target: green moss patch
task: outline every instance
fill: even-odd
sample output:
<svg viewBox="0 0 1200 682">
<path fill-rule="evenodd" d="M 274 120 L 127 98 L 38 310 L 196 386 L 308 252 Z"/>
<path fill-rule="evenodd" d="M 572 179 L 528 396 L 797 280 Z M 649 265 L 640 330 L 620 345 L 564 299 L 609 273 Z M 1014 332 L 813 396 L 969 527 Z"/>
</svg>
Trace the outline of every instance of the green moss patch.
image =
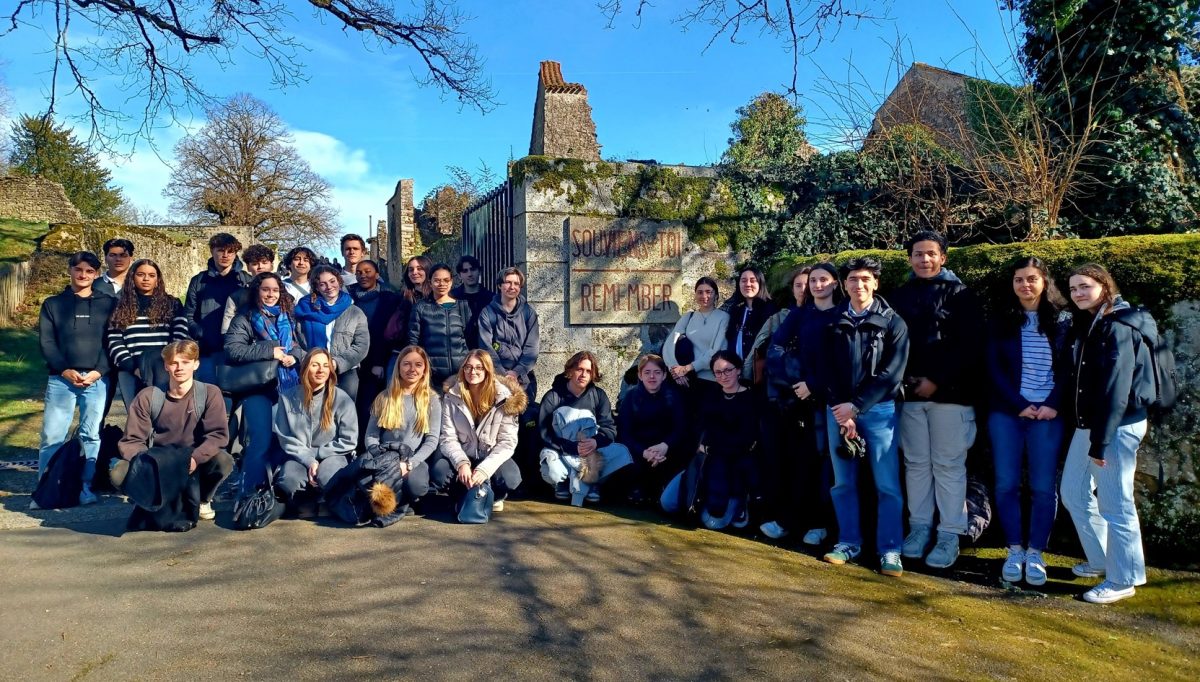
<svg viewBox="0 0 1200 682">
<path fill-rule="evenodd" d="M 0 219 L 0 263 L 15 263 L 27 260 L 37 248 L 38 240 L 48 232 L 48 225 L 44 223 L 35 223 L 4 219 Z"/>
</svg>

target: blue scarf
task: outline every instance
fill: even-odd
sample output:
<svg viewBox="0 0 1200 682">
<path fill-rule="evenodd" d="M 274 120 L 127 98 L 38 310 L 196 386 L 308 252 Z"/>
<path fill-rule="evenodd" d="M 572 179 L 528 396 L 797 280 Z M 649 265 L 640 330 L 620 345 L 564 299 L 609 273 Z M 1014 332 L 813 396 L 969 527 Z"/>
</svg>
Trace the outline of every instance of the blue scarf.
<svg viewBox="0 0 1200 682">
<path fill-rule="evenodd" d="M 255 310 L 251 317 L 251 323 L 256 333 L 260 338 L 277 342 L 286 352 L 290 353 L 294 346 L 292 324 L 290 316 L 282 314 L 281 307 L 277 306 L 262 306 L 260 310 Z M 281 364 L 277 371 L 279 390 L 283 391 L 298 385 L 298 374 L 295 367 L 285 367 Z"/>
<path fill-rule="evenodd" d="M 334 303 L 330 304 L 319 296 L 308 296 L 303 298 L 296 307 L 296 317 L 301 323 L 307 346 L 310 350 L 318 348 L 329 349 L 329 341 L 326 331 L 327 326 L 335 320 L 348 308 L 353 304 L 353 298 L 343 290 Z"/>
</svg>

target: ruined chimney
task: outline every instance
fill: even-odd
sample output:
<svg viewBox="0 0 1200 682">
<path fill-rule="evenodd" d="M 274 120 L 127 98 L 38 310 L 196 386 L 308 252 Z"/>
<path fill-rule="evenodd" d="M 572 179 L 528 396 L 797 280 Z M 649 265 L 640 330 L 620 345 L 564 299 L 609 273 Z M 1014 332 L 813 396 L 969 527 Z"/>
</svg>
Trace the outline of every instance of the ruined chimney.
<svg viewBox="0 0 1200 682">
<path fill-rule="evenodd" d="M 581 84 L 564 82 L 560 63 L 553 61 L 541 61 L 529 155 L 536 155 L 597 161 L 601 160 L 595 125 L 585 89 Z"/>
</svg>

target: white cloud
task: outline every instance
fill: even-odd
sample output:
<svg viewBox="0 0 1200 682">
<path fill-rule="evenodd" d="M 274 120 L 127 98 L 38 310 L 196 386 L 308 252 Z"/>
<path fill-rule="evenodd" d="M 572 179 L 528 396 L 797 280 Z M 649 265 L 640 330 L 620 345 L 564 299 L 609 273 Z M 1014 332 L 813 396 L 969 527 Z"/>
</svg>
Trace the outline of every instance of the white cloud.
<svg viewBox="0 0 1200 682">
<path fill-rule="evenodd" d="M 299 153 L 310 165 L 314 171 L 332 183 L 361 181 L 370 171 L 365 151 L 361 149 L 352 149 L 340 140 L 324 133 L 313 131 L 293 130 L 294 145 Z"/>
</svg>

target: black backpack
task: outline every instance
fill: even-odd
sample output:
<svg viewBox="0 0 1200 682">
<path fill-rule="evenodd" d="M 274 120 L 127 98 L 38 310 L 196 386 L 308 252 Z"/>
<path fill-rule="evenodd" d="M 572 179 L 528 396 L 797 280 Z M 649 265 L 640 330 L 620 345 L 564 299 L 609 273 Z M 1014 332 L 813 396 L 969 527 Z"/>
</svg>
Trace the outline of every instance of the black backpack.
<svg viewBox="0 0 1200 682">
<path fill-rule="evenodd" d="M 1175 357 L 1169 344 L 1154 324 L 1153 335 L 1143 333 L 1137 327 L 1132 327 L 1138 334 L 1149 355 L 1154 380 L 1155 398 L 1149 407 L 1152 411 L 1160 413 L 1168 412 L 1175 404 L 1179 396 L 1178 379 Z"/>
<path fill-rule="evenodd" d="M 41 509 L 60 509 L 78 506 L 80 494 L 82 490 L 82 477 L 84 466 L 84 458 L 81 444 L 78 438 L 72 437 L 63 444 L 52 456 L 31 497 Z"/>
</svg>

